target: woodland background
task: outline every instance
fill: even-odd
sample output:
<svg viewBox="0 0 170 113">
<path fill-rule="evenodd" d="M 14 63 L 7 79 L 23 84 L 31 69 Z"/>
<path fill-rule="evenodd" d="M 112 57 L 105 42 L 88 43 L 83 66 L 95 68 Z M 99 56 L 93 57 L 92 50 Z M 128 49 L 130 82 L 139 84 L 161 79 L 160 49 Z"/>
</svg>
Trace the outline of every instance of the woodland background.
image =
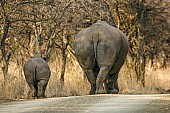
<svg viewBox="0 0 170 113">
<path fill-rule="evenodd" d="M 170 4 L 169 0 L 1 0 L 0 3 L 0 76 L 0 99 L 24 99 L 28 98 L 29 87 L 28 87 L 23 74 L 23 66 L 26 60 L 27 60 L 35 55 L 40 55 L 47 58 L 47 61 L 51 69 L 52 73 L 46 92 L 47 97 L 67 96 L 74 95 L 84 95 L 88 94 L 89 88 L 89 84 L 86 79 L 82 70 L 76 60 L 73 47 L 74 38 L 79 31 L 90 26 L 98 20 L 103 20 L 123 31 L 127 35 L 129 42 L 129 53 L 126 61 L 120 73 L 119 79 L 120 93 L 126 93 L 130 94 L 141 93 L 166 93 L 170 88 L 170 30 Z"/>
</svg>

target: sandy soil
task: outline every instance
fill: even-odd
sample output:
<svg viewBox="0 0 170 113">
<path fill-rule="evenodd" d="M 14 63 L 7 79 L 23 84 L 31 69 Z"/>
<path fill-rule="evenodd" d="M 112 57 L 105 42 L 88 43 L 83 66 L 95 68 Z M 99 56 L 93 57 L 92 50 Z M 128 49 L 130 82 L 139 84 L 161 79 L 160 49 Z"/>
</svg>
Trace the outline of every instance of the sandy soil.
<svg viewBox="0 0 170 113">
<path fill-rule="evenodd" d="M 105 94 L 103 95 L 83 96 L 64 97 L 54 98 L 43 99 L 29 100 L 23 100 L 8 102 L 4 102 L 0 103 L 0 113 L 170 113 L 170 95 L 165 94 L 149 95 L 109 95 Z"/>
<path fill-rule="evenodd" d="M 165 95 L 160 98 L 155 100 L 150 101 L 150 103 L 143 106 L 142 107 L 141 109 L 136 112 L 137 113 L 170 113 L 170 95 Z"/>
</svg>

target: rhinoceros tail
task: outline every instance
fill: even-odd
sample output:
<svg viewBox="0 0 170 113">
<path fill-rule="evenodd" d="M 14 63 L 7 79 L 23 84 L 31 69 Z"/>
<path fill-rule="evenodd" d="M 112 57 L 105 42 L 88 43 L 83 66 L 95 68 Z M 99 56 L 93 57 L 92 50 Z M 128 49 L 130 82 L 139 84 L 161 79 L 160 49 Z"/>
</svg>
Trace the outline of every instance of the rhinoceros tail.
<svg viewBox="0 0 170 113">
<path fill-rule="evenodd" d="M 93 46 L 95 56 L 94 60 L 96 60 L 97 56 L 97 47 L 99 40 L 99 35 L 98 34 L 94 34 L 92 38 L 93 44 L 94 48 Z"/>
<path fill-rule="evenodd" d="M 37 66 L 35 64 L 33 67 L 34 71 L 33 69 L 33 81 L 36 82 L 36 72 Z"/>
</svg>

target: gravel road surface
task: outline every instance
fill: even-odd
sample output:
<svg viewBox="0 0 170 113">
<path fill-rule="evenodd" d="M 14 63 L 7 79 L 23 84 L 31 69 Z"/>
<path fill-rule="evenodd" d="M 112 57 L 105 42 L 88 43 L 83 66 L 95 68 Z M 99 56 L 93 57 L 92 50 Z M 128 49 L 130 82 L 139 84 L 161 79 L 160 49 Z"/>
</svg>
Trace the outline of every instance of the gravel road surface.
<svg viewBox="0 0 170 113">
<path fill-rule="evenodd" d="M 115 95 L 101 94 L 103 95 L 83 96 L 64 97 L 52 98 L 43 99 L 29 100 L 22 100 L 10 102 L 0 103 L 0 113 L 170 113 L 170 95 L 168 94 L 145 95 Z"/>
</svg>

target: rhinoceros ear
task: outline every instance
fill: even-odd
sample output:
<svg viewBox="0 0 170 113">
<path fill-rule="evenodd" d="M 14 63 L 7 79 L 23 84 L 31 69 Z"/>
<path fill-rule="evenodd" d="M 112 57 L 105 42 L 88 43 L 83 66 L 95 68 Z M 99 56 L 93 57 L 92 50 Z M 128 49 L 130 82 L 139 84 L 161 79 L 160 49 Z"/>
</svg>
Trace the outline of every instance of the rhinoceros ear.
<svg viewBox="0 0 170 113">
<path fill-rule="evenodd" d="M 48 58 L 46 57 L 42 57 L 46 62 Z"/>
<path fill-rule="evenodd" d="M 41 53 L 41 58 L 43 58 L 46 62 L 48 59 L 45 55 L 44 57 Z"/>
</svg>

